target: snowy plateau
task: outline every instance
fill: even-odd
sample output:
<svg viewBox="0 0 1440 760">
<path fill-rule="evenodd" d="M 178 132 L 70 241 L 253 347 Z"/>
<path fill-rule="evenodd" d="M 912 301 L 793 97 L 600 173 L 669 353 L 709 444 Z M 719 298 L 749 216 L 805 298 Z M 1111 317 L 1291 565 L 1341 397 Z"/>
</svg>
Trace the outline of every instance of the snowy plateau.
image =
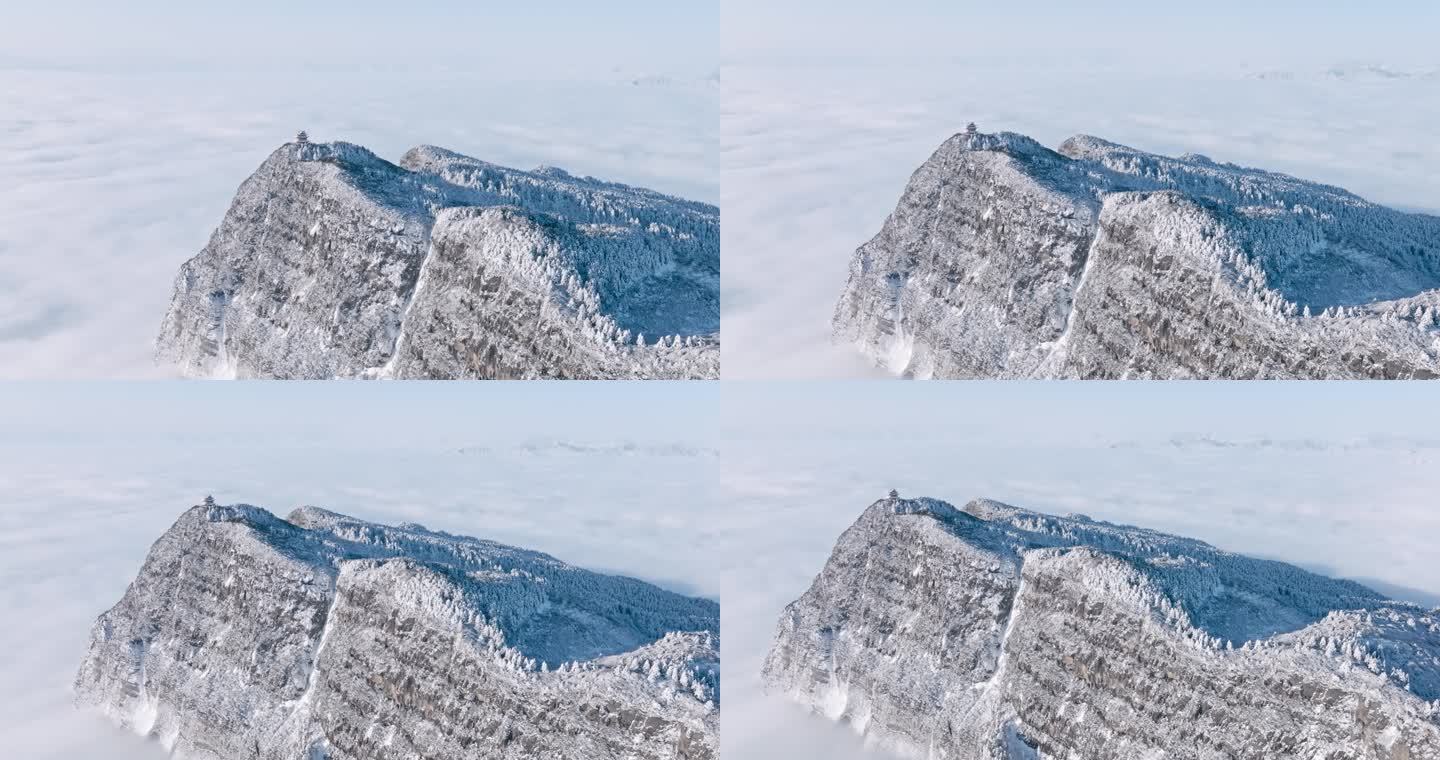
<svg viewBox="0 0 1440 760">
<path fill-rule="evenodd" d="M 871 745 L 902 757 L 1011 760 L 1167 758 L 1409 760 L 1440 758 L 1440 611 L 1392 600 L 1356 582 L 1329 578 L 1283 563 L 1223 552 L 1203 542 L 1077 516 L 1057 517 L 980 499 L 960 509 L 939 500 L 892 496 L 874 503 L 841 537 L 812 587 L 785 609 L 763 670 L 766 686 L 856 730 Z"/>
<path fill-rule="evenodd" d="M 920 378 L 1432 378 L 1440 376 L 1440 217 L 1391 210 L 1334 187 L 1188 154 L 1171 159 L 1082 134 L 1052 150 L 1021 134 L 965 131 L 949 139 L 915 172 L 879 234 L 858 249 L 833 319 L 834 335 L 894 374 Z"/>
<path fill-rule="evenodd" d="M 413 148 L 395 165 L 354 144 L 296 141 L 278 148 L 241 187 L 206 248 L 181 267 L 156 345 L 156 360 L 196 376 L 320 379 L 340 377 L 475 379 L 692 379 L 719 377 L 719 213 L 717 207 L 543 167 L 528 172 L 510 169 L 430 146 Z"/>
<path fill-rule="evenodd" d="M 178 758 L 335 760 L 388 757 L 467 758 L 714 758 L 719 750 L 719 604 L 676 594 L 637 580 L 580 570 L 540 553 L 409 525 L 387 527 L 309 506 L 282 518 L 248 505 L 221 506 L 208 499 L 187 511 L 156 543 L 122 601 L 98 619 L 75 685 L 78 705 L 97 708 L 125 727 L 158 740 Z"/>
</svg>

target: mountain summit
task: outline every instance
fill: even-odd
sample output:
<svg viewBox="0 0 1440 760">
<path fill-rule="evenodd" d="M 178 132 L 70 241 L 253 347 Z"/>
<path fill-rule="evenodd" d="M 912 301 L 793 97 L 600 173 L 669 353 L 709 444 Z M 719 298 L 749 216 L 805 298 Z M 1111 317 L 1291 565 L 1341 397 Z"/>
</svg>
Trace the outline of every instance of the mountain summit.
<svg viewBox="0 0 1440 760">
<path fill-rule="evenodd" d="M 1072 137 L 1054 151 L 1021 134 L 966 131 L 949 139 L 915 172 L 879 234 L 857 250 L 833 320 L 834 334 L 895 374 L 924 378 L 1432 378 L 1440 376 L 1440 217 L 1399 212 L 1366 201 L 1344 190 L 1192 154 L 1170 159 L 1088 136 Z"/>
<path fill-rule="evenodd" d="M 520 172 L 430 146 L 415 147 L 395 165 L 354 144 L 312 142 L 303 135 L 275 151 L 241 187 L 207 247 L 181 267 L 157 343 L 157 360 L 190 375 L 277 378 L 385 377 L 455 379 L 522 378 L 622 379 L 719 377 L 719 213 L 716 207 L 546 167 Z"/>
<path fill-rule="evenodd" d="M 941 760 L 1083 758 L 1087 760 L 1337 758 L 1356 760 L 1440 759 L 1440 612 L 1390 600 L 1355 582 L 1326 578 L 1286 564 L 1227 553 L 1202 542 L 1076 516 L 1056 517 L 981 499 L 960 509 L 940 500 L 890 497 L 876 502 L 842 535 L 813 585 L 784 611 L 763 672 L 767 688 L 853 727 L 866 741 L 905 756 Z"/>
<path fill-rule="evenodd" d="M 156 542 L 123 599 L 98 619 L 76 681 L 77 705 L 100 710 L 130 730 L 155 738 L 176 756 L 201 760 L 360 760 L 364 758 L 585 758 L 624 760 L 714 760 L 719 750 L 719 604 L 681 595 L 632 579 L 582 571 L 545 554 L 408 525 L 388 527 L 307 506 L 282 519 L 259 507 L 210 503 L 191 508 Z"/>
</svg>

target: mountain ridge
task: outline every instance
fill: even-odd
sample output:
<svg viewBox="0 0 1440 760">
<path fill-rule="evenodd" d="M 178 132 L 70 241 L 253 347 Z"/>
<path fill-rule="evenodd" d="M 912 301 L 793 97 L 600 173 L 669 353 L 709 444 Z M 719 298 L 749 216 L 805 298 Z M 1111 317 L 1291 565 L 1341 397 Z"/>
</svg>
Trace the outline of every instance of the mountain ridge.
<svg viewBox="0 0 1440 760">
<path fill-rule="evenodd" d="M 303 141 L 278 147 L 243 184 L 205 249 L 181 267 L 156 346 L 156 360 L 190 375 L 295 378 L 370 377 L 482 379 L 545 377 L 622 378 L 718 376 L 719 211 L 711 205 L 545 167 L 521 172 L 432 146 L 417 146 L 394 164 L 357 145 Z"/>
<path fill-rule="evenodd" d="M 1333 580 L 1289 565 L 1231 554 L 1199 541 L 1073 516 L 1046 515 L 983 499 L 959 509 L 941 500 L 891 498 L 874 502 L 844 534 L 814 584 L 782 614 L 763 673 L 767 689 L 849 725 L 869 743 L 908 757 L 1008 759 L 1082 756 L 1094 760 L 1146 757 L 1203 758 L 1338 757 L 1383 759 L 1440 757 L 1440 611 L 1393 601 L 1353 581 Z"/>
<path fill-rule="evenodd" d="M 283 519 L 255 506 L 206 503 L 187 510 L 157 542 L 122 600 L 98 619 L 76 681 L 76 700 L 183 757 L 338 760 L 411 752 L 434 758 L 579 756 L 714 758 L 718 745 L 719 677 L 719 604 L 670 592 L 638 580 L 580 570 L 542 553 L 410 525 L 387 527 L 314 507 L 299 508 Z"/>
<path fill-rule="evenodd" d="M 1440 377 L 1440 217 L 1394 211 L 1343 190 L 1274 172 L 1220 163 L 1194 153 L 1172 159 L 1081 134 L 1052 150 L 1021 134 L 974 132 L 955 134 L 912 174 L 899 203 L 876 236 L 857 250 L 832 321 L 834 334 L 897 375 L 940 378 L 1279 377 Z"/>
</svg>

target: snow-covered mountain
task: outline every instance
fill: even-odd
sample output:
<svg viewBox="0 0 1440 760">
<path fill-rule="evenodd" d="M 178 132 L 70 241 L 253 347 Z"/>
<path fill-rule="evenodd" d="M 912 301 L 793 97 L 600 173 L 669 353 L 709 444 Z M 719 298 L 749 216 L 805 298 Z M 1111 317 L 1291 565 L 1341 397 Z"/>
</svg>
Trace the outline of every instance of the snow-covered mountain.
<svg viewBox="0 0 1440 760">
<path fill-rule="evenodd" d="M 99 618 L 76 681 L 77 705 L 97 708 L 127 728 L 155 738 L 180 758 L 354 760 L 379 757 L 476 758 L 715 758 L 719 746 L 719 608 L 713 601 L 682 596 L 630 578 L 601 575 L 569 566 L 548 555 L 409 525 L 388 528 L 312 507 L 299 508 L 283 520 L 256 506 L 203 504 L 189 510 L 156 543 L 121 602 Z"/>
<path fill-rule="evenodd" d="M 714 206 L 544 167 L 529 172 L 505 168 L 427 145 L 410 150 L 396 166 L 353 144 L 296 142 L 278 148 L 242 186 L 206 248 L 181 267 L 157 343 L 157 359 L 190 375 L 289 378 L 376 377 L 415 378 L 715 378 L 719 367 L 719 212 Z"/>
<path fill-rule="evenodd" d="M 1392 601 L 1357 583 L 1326 578 L 1286 564 L 1227 553 L 1202 542 L 1076 516 L 1057 517 L 980 499 L 960 510 L 940 500 L 890 497 L 874 503 L 842 537 L 813 585 L 784 611 L 763 674 L 769 687 L 855 729 L 868 742 L 907 757 L 1010 760 L 1083 757 L 1087 760 L 1332 758 L 1363 760 L 1440 759 L 1440 612 Z"/>
<path fill-rule="evenodd" d="M 1422 378 L 1440 377 L 1440 217 L 1400 212 L 1365 201 L 1342 189 L 1189 154 L 1174 159 L 1085 136 L 1070 138 L 1055 152 L 1020 134 L 965 132 L 950 138 L 913 174 L 898 205 L 878 235 L 857 250 L 833 320 L 834 334 L 894 373 L 915 377 Z"/>
</svg>

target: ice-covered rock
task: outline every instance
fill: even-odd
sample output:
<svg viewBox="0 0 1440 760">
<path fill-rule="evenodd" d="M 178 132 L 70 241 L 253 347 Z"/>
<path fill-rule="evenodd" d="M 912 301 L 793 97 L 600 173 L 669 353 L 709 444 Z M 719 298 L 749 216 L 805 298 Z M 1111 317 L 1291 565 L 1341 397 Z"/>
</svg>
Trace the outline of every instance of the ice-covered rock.
<svg viewBox="0 0 1440 760">
<path fill-rule="evenodd" d="M 412 526 L 387 527 L 306 506 L 283 520 L 260 508 L 210 504 L 191 508 L 157 541 L 124 598 L 98 620 L 76 681 L 77 705 L 99 709 L 127 728 L 155 738 L 179 757 L 201 760 L 360 760 L 364 758 L 715 758 L 719 748 L 719 605 L 669 592 L 640 581 L 579 570 L 544 554 Z"/>
<path fill-rule="evenodd" d="M 1055 517 L 981 499 L 959 509 L 939 500 L 891 498 L 874 503 L 842 537 L 813 585 L 785 610 L 763 672 L 768 688 L 853 727 L 866 741 L 908 757 L 959 760 L 1037 758 L 1228 760 L 1311 758 L 1359 760 L 1440 759 L 1440 612 L 1396 602 L 1354 582 L 1330 579 L 1281 563 L 1228 554 L 1202 542 L 1076 516 Z"/>
<path fill-rule="evenodd" d="M 1440 376 L 1440 217 L 1399 212 L 1366 201 L 1344 190 L 1190 154 L 1177 158 L 1154 155 L 1088 136 L 1070 138 L 1055 152 L 1022 135 L 965 132 L 948 139 L 912 176 L 898 205 L 876 236 L 857 250 L 833 320 L 834 334 L 894 373 L 913 377 L 1208 378 L 1429 378 Z"/>
<path fill-rule="evenodd" d="M 719 366 L 719 213 L 716 207 L 544 167 L 528 172 L 501 167 L 430 146 L 411 149 L 396 166 L 353 144 L 294 142 L 277 149 L 241 187 L 207 247 L 181 267 L 157 343 L 157 360 L 191 375 L 281 378 L 385 377 L 406 378 L 716 378 Z"/>
</svg>

